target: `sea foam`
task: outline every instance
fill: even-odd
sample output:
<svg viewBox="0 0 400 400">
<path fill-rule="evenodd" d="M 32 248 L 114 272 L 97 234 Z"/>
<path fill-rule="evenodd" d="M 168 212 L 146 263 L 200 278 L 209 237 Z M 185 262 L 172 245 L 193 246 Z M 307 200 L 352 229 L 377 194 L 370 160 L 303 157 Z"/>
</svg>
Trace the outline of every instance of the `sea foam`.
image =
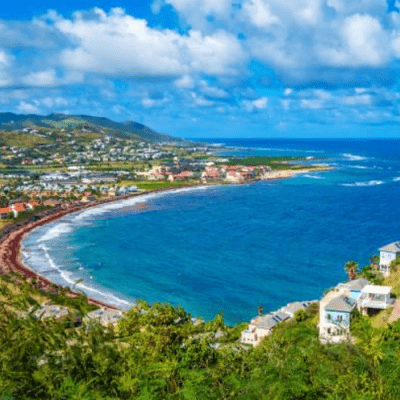
<svg viewBox="0 0 400 400">
<path fill-rule="evenodd" d="M 354 155 L 350 153 L 343 153 L 342 156 L 351 161 L 360 161 L 365 160 L 368 158 L 366 157 L 361 156 L 357 155 Z"/>
<path fill-rule="evenodd" d="M 72 229 L 71 225 L 67 223 L 59 223 L 61 222 L 57 223 L 46 232 L 42 237 L 38 239 L 38 242 L 42 242 L 54 240 L 56 238 L 64 234 L 71 233 Z"/>
<path fill-rule="evenodd" d="M 363 187 L 376 186 L 384 184 L 384 182 L 380 180 L 372 180 L 370 181 L 363 182 L 345 183 L 341 184 L 341 186 L 352 187 Z"/>
</svg>

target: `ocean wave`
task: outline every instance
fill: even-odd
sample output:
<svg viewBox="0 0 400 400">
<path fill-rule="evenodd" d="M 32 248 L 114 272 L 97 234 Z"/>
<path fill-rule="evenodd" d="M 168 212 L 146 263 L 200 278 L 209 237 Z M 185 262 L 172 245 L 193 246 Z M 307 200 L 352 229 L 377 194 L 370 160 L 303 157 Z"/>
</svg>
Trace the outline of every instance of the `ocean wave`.
<svg viewBox="0 0 400 400">
<path fill-rule="evenodd" d="M 397 177 L 393 178 L 393 181 L 396 182 L 400 181 L 400 177 Z"/>
<path fill-rule="evenodd" d="M 313 179 L 319 179 L 317 180 L 326 179 L 323 177 L 318 175 L 310 174 L 302 174 L 301 177 L 303 177 Z"/>
<path fill-rule="evenodd" d="M 249 151 L 247 150 L 253 151 L 269 151 L 286 152 L 307 153 L 325 153 L 325 151 L 323 150 L 300 149 L 290 148 L 284 148 L 264 147 L 255 147 L 235 146 L 226 146 L 226 148 L 237 150 L 244 150 Z"/>
<path fill-rule="evenodd" d="M 94 207 L 87 210 L 82 211 L 75 214 L 72 220 L 75 223 L 82 223 L 92 217 L 101 215 L 112 211 L 116 211 L 123 208 L 134 205 L 148 202 L 149 200 L 161 197 L 172 194 L 208 190 L 216 187 L 214 186 L 195 186 L 197 187 L 179 188 L 175 189 L 161 192 L 147 194 L 132 198 L 114 202 Z"/>
<path fill-rule="evenodd" d="M 341 184 L 341 186 L 352 187 L 361 187 L 376 186 L 384 184 L 384 182 L 379 180 L 370 180 L 372 181 L 359 182 L 349 183 L 345 183 Z"/>
<path fill-rule="evenodd" d="M 66 234 L 72 232 L 72 228 L 70 224 L 62 222 L 61 223 L 59 222 L 48 230 L 42 237 L 37 240 L 38 242 L 42 242 L 54 240 L 56 238 L 64 234 Z"/>
<path fill-rule="evenodd" d="M 356 165 L 352 165 L 348 166 L 349 168 L 358 169 L 370 169 L 370 168 L 366 166 Z"/>
<path fill-rule="evenodd" d="M 350 153 L 343 153 L 342 156 L 351 161 L 359 161 L 366 160 L 367 158 L 367 157 L 356 155 L 354 155 Z"/>
<path fill-rule="evenodd" d="M 50 267 L 51 268 L 44 271 L 47 274 L 54 272 L 62 279 L 64 285 L 74 287 L 74 290 L 79 289 L 90 297 L 105 303 L 108 304 L 125 309 L 129 308 L 134 304 L 126 300 L 120 298 L 104 290 L 97 289 L 91 286 L 87 285 L 83 282 L 76 284 L 75 283 L 77 279 L 73 279 L 72 273 L 65 270 L 61 267 L 57 265 L 50 255 L 49 253 L 49 249 L 46 245 L 42 244 L 38 246 L 38 249 L 42 250 L 42 254 L 44 257 L 45 263 L 47 263 L 46 267 Z M 31 269 L 35 270 L 34 268 Z"/>
</svg>

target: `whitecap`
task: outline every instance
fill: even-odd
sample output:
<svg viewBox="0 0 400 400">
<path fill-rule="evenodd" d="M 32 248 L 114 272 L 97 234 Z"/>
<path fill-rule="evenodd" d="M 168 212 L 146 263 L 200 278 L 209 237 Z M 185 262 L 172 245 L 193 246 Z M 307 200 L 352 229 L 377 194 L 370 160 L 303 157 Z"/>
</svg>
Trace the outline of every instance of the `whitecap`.
<svg viewBox="0 0 400 400">
<path fill-rule="evenodd" d="M 192 187 L 184 188 L 179 188 L 172 190 L 146 194 L 131 198 L 119 201 L 97 206 L 77 213 L 71 221 L 81 223 L 88 219 L 95 216 L 99 216 L 109 212 L 124 208 L 128 206 L 133 206 L 137 204 L 145 203 L 152 199 L 157 198 L 171 194 L 190 192 L 197 191 L 202 191 L 216 187 L 214 186 L 206 186 L 201 186 Z"/>
<path fill-rule="evenodd" d="M 323 177 L 318 175 L 312 174 L 304 174 L 300 176 L 303 177 L 313 179 L 319 179 L 317 180 L 326 179 Z"/>
<path fill-rule="evenodd" d="M 72 278 L 72 274 L 66 271 L 59 267 L 51 257 L 49 253 L 49 248 L 44 245 L 37 246 L 43 251 L 44 256 L 48 263 L 46 267 L 50 267 L 51 270 L 46 269 L 46 273 L 56 272 L 68 286 L 74 287 L 74 290 L 79 289 L 86 293 L 90 297 L 98 299 L 104 303 L 109 304 L 126 309 L 131 307 L 134 304 L 126 300 L 120 298 L 108 292 L 96 289 L 92 287 L 85 285 L 84 282 L 76 284 L 76 280 Z M 94 277 L 90 276 L 91 281 Z"/>
<path fill-rule="evenodd" d="M 72 232 L 72 228 L 70 224 L 66 223 L 57 223 L 57 224 L 50 228 L 42 237 L 38 239 L 38 242 L 50 241 L 64 234 L 66 234 Z"/>
<path fill-rule="evenodd" d="M 345 183 L 341 184 L 341 186 L 352 187 L 365 187 L 381 185 L 385 182 L 378 180 L 372 180 L 370 181 L 363 182 Z"/>
<path fill-rule="evenodd" d="M 393 181 L 395 182 L 400 181 L 400 177 L 397 177 L 393 178 Z"/>
<path fill-rule="evenodd" d="M 350 167 L 348 168 L 359 169 L 368 169 L 368 167 L 359 165 L 352 165 L 347 167 Z"/>
<path fill-rule="evenodd" d="M 343 153 L 342 156 L 351 161 L 358 161 L 365 160 L 368 158 L 366 157 L 361 156 L 357 155 L 354 155 L 350 153 Z"/>
</svg>

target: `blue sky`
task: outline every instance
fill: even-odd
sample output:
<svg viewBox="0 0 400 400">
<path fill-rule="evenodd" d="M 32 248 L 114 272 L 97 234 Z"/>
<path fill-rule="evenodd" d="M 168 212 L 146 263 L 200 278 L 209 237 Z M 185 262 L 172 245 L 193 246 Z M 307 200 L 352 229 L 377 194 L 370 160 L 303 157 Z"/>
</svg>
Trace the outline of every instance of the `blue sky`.
<svg viewBox="0 0 400 400">
<path fill-rule="evenodd" d="M 47 114 L 54 112 L 106 116 L 115 120 L 133 120 L 146 124 L 159 131 L 182 137 L 400 137 L 400 88 L 399 84 L 400 50 L 400 2 L 392 0 L 158 0 L 124 3 L 114 0 L 82 3 L 74 0 L 60 4 L 44 0 L 27 4 L 18 0 L 2 6 L 0 25 L 0 111 Z"/>
</svg>

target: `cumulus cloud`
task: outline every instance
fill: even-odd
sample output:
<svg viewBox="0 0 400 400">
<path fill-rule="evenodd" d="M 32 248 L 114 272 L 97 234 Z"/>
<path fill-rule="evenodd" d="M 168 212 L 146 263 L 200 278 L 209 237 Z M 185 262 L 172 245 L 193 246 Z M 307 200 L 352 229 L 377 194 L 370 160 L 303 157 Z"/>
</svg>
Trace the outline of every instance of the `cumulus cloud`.
<svg viewBox="0 0 400 400">
<path fill-rule="evenodd" d="M 32 72 L 25 76 L 22 80 L 23 83 L 29 86 L 53 86 L 56 82 L 56 73 L 55 71 L 50 69 L 51 70 L 40 71 L 36 72 Z"/>
<path fill-rule="evenodd" d="M 174 82 L 175 84 L 178 88 L 184 88 L 182 89 L 193 88 L 194 86 L 194 81 L 192 77 L 187 75 L 185 75 L 181 77 Z"/>
<path fill-rule="evenodd" d="M 207 81 L 202 80 L 200 83 L 200 91 L 207 96 L 212 98 L 221 99 L 225 99 L 229 97 L 229 94 L 223 89 L 213 86 L 209 85 Z"/>
<path fill-rule="evenodd" d="M 239 42 L 233 35 L 223 31 L 205 35 L 198 31 L 191 30 L 188 35 L 181 35 L 171 30 L 165 29 L 154 29 L 148 26 L 147 21 L 126 14 L 123 10 L 114 8 L 108 14 L 100 9 L 94 9 L 90 14 L 81 12 L 75 13 L 72 19 L 58 18 L 54 23 L 59 31 L 74 38 L 77 44 L 74 48 L 65 49 L 61 54 L 61 61 L 67 68 L 124 78 L 146 76 L 177 76 L 194 71 L 214 75 L 235 74 L 240 66 L 245 62 L 246 56 Z"/>
<path fill-rule="evenodd" d="M 253 100 L 243 100 L 242 104 L 245 110 L 250 112 L 260 110 L 266 109 L 268 105 L 268 98 L 266 97 L 260 97 L 260 98 Z"/>
<path fill-rule="evenodd" d="M 25 101 L 21 101 L 18 106 L 17 111 L 23 114 L 37 114 L 41 112 L 41 111 L 37 106 L 37 105 L 29 103 Z"/>
</svg>

